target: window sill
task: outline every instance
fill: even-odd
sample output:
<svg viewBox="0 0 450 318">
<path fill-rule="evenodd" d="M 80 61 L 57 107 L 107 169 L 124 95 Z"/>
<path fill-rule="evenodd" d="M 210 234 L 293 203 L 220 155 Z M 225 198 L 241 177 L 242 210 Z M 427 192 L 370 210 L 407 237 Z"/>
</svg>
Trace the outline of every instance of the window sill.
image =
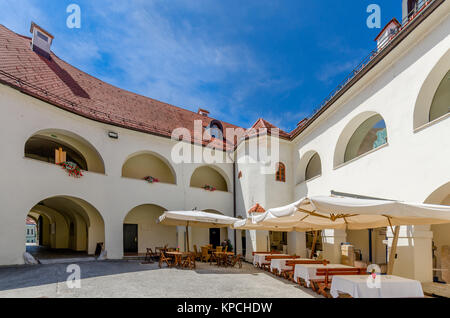
<svg viewBox="0 0 450 318">
<path fill-rule="evenodd" d="M 173 183 L 162 182 L 158 182 L 150 183 L 143 179 L 134 178 L 121 176 L 122 179 L 128 180 L 132 180 L 136 181 L 145 182 L 147 184 L 159 184 L 170 185 L 177 186 L 177 184 Z"/>
<path fill-rule="evenodd" d="M 334 167 L 333 170 L 336 170 L 342 167 L 350 164 L 356 161 L 373 153 L 380 150 L 385 148 L 389 146 L 389 143 L 387 143 L 383 145 L 369 151 L 363 154 L 348 161 L 340 164 Z"/>
<path fill-rule="evenodd" d="M 414 133 L 417 133 L 423 130 L 440 122 L 445 120 L 446 119 L 450 118 L 450 112 L 429 122 L 418 127 L 413 130 Z"/>
<path fill-rule="evenodd" d="M 35 162 L 38 162 L 45 165 L 54 166 L 60 168 L 60 166 L 56 165 L 56 164 L 40 160 L 27 157 L 24 156 L 23 159 L 28 160 Z M 107 176 L 105 173 L 101 173 L 87 170 L 82 170 L 83 173 L 96 174 L 96 175 Z"/>
<path fill-rule="evenodd" d="M 313 181 L 321 177 L 323 175 L 321 174 L 318 175 L 307 180 L 302 181 L 298 183 L 297 184 L 296 186 L 308 183 L 309 182 Z"/>
</svg>

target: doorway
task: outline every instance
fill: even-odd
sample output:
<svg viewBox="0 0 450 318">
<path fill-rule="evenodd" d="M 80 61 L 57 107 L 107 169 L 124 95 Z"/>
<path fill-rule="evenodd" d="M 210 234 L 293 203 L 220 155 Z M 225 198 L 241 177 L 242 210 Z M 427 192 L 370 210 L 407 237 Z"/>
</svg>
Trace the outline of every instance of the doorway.
<svg viewBox="0 0 450 318">
<path fill-rule="evenodd" d="M 242 254 L 245 258 L 246 254 L 246 231 L 244 230 L 240 231 L 242 232 L 241 236 L 242 250 Z"/>
<path fill-rule="evenodd" d="M 136 224 L 124 224 L 123 232 L 124 238 L 124 252 L 127 253 L 138 253 L 138 225 Z"/>
<path fill-rule="evenodd" d="M 218 246 L 220 246 L 220 229 L 218 228 L 211 228 L 210 231 L 210 244 L 212 244 L 214 248 Z"/>
</svg>

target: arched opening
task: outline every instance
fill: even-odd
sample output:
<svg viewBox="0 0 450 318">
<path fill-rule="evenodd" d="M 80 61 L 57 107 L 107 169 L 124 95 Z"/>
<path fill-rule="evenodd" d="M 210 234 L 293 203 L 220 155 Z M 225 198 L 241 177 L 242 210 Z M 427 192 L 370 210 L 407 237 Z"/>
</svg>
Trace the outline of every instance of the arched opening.
<svg viewBox="0 0 450 318">
<path fill-rule="evenodd" d="M 81 137 L 71 132 L 57 129 L 48 129 L 37 132 L 26 141 L 25 146 L 25 157 L 54 164 L 61 162 L 73 162 L 82 170 L 105 174 L 104 162 L 97 150 L 87 141 Z M 61 157 L 60 153 L 64 154 Z"/>
<path fill-rule="evenodd" d="M 432 121 L 438 120 L 440 118 L 444 118 L 449 114 L 450 110 L 450 50 L 448 50 L 433 68 L 425 80 L 419 92 L 416 102 L 414 112 L 414 129 L 417 129 Z"/>
<path fill-rule="evenodd" d="M 317 152 L 310 160 L 307 166 L 305 176 L 306 181 L 321 175 L 322 172 L 321 161 L 320 157 Z"/>
<path fill-rule="evenodd" d="M 208 166 L 203 166 L 196 169 L 192 175 L 190 181 L 190 187 L 209 189 L 214 189 L 220 191 L 228 192 L 228 184 L 224 176 L 216 167 Z"/>
<path fill-rule="evenodd" d="M 127 256 L 139 254 L 145 254 L 148 247 L 155 251 L 155 247 L 163 247 L 167 245 L 170 248 L 177 248 L 177 228 L 174 226 L 169 226 L 158 224 L 156 220 L 167 210 L 162 207 L 150 204 L 145 204 L 134 208 L 128 213 L 123 222 L 123 229 L 124 255 Z"/>
<path fill-rule="evenodd" d="M 299 163 L 296 174 L 296 185 L 306 181 L 310 180 L 319 176 L 322 174 L 322 166 L 320 157 L 318 153 L 314 151 L 309 151 L 304 154 Z"/>
<path fill-rule="evenodd" d="M 27 215 L 26 222 L 26 227 L 27 243 L 26 250 L 40 260 L 58 258 L 81 257 L 95 254 L 96 250 L 97 244 L 101 243 L 103 245 L 105 241 L 105 232 L 103 219 L 99 212 L 91 205 L 85 201 L 77 198 L 65 196 L 58 196 L 49 198 L 43 200 L 30 209 Z M 35 243 L 28 242 L 31 228 L 30 223 L 35 228 L 34 237 Z"/>
<path fill-rule="evenodd" d="M 348 162 L 380 147 L 387 144 L 388 138 L 386 124 L 381 115 L 373 112 L 366 112 L 359 115 L 348 124 L 342 133 L 337 144 L 334 161 L 335 167 L 343 163 Z"/>
<path fill-rule="evenodd" d="M 158 180 L 158 182 L 173 184 L 176 184 L 176 178 L 174 170 L 169 163 L 165 158 L 155 153 L 149 152 L 140 152 L 129 157 L 124 164 L 122 168 L 122 176 L 128 178 L 143 180 L 149 177 L 153 178 Z"/>
<path fill-rule="evenodd" d="M 440 224 L 438 225 L 432 225 L 431 230 L 433 233 L 433 268 L 437 270 L 433 272 L 434 281 L 444 282 L 448 284 L 450 283 L 450 224 Z M 428 204 L 450 205 L 450 181 L 436 190 L 424 201 Z"/>
<path fill-rule="evenodd" d="M 444 77 L 441 82 L 435 94 L 430 108 L 429 121 L 432 121 L 436 119 L 445 115 L 450 112 L 450 69 Z"/>
</svg>

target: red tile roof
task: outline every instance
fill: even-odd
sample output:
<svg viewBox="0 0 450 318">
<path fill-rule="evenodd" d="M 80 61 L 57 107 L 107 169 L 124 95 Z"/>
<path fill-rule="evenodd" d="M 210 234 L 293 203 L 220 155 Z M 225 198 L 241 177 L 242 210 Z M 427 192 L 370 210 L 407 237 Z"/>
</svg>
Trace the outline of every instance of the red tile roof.
<svg viewBox="0 0 450 318">
<path fill-rule="evenodd" d="M 52 53 L 50 61 L 32 51 L 30 47 L 31 39 L 13 32 L 0 24 L 0 82 L 8 85 L 63 109 L 93 120 L 160 136 L 170 137 L 173 130 L 180 127 L 190 129 L 193 141 L 194 120 L 201 120 L 205 128 L 215 119 L 165 103 L 121 89 L 106 83 L 85 73 L 62 60 Z M 221 148 L 230 149 L 234 148 L 234 140 L 229 142 L 220 140 L 214 140 L 214 145 Z M 222 122 L 225 138 L 227 128 L 237 128 L 239 127 L 228 123 Z M 211 142 L 204 140 L 194 140 L 206 145 Z"/>
<path fill-rule="evenodd" d="M 36 225 L 36 223 L 32 218 L 28 217 L 26 219 L 26 224 L 29 225 Z"/>
<path fill-rule="evenodd" d="M 252 207 L 248 212 L 249 213 L 263 213 L 267 211 L 258 203 Z"/>
<path fill-rule="evenodd" d="M 246 137 L 251 137 L 256 136 L 260 134 L 262 129 L 266 129 L 268 134 L 272 135 L 272 131 L 275 129 L 278 129 L 278 133 L 281 138 L 285 138 L 288 139 L 290 138 L 290 134 L 284 131 L 267 121 L 262 118 L 259 118 L 251 128 L 246 131 Z"/>
</svg>

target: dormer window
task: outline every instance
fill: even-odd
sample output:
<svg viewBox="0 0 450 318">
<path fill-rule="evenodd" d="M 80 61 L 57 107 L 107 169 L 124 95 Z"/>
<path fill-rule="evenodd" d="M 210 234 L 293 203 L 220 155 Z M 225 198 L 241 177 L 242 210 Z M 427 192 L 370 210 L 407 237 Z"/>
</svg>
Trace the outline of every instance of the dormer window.
<svg viewBox="0 0 450 318">
<path fill-rule="evenodd" d="M 48 43 L 49 42 L 49 38 L 42 33 L 38 31 L 37 32 L 37 36 L 41 38 L 43 40 Z"/>
<path fill-rule="evenodd" d="M 36 24 L 32 22 L 30 30 L 30 33 L 32 33 L 32 43 L 31 47 L 33 51 L 42 56 L 50 60 L 51 54 L 51 45 L 54 38 L 50 33 L 46 31 Z"/>
<path fill-rule="evenodd" d="M 418 9 L 419 4 L 419 0 L 408 0 L 408 17 L 410 17 L 416 13 Z"/>
<path fill-rule="evenodd" d="M 223 139 L 223 128 L 220 122 L 213 120 L 206 129 L 210 136 L 213 138 L 221 140 Z"/>
<path fill-rule="evenodd" d="M 223 138 L 222 130 L 217 126 L 219 125 L 213 124 L 208 129 L 210 134 L 212 138 L 221 139 Z"/>
</svg>

